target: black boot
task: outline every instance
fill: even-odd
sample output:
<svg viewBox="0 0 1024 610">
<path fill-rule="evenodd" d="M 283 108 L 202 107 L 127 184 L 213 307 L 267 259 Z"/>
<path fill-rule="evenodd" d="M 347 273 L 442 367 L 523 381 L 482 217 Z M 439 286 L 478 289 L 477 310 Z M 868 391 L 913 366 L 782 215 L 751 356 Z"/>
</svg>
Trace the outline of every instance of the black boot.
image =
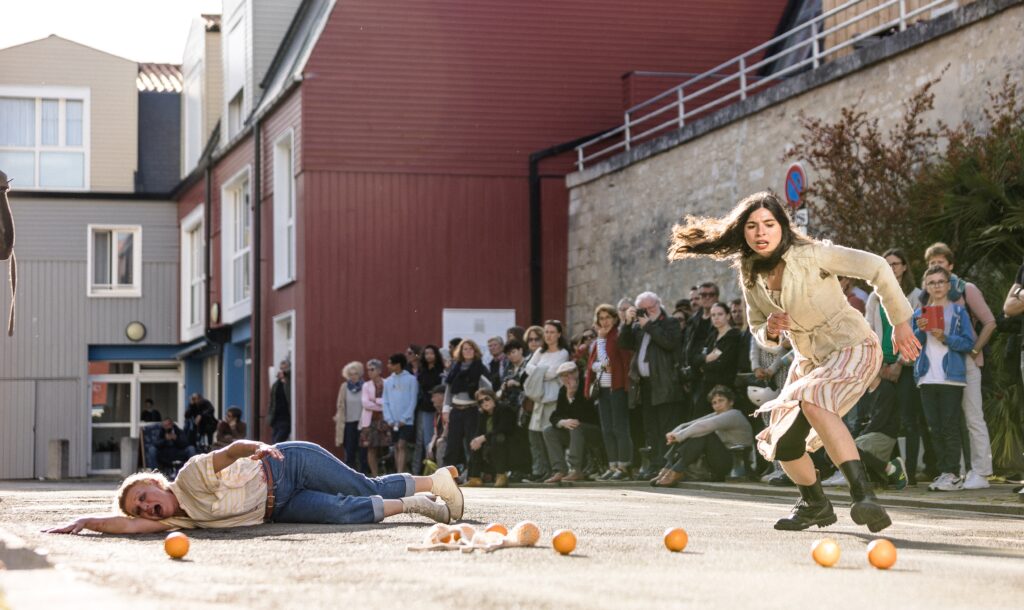
<svg viewBox="0 0 1024 610">
<path fill-rule="evenodd" d="M 827 498 L 821 485 L 820 475 L 816 472 L 816 480 L 814 484 L 808 486 L 798 485 L 801 497 L 794 507 L 789 517 L 778 520 L 773 528 L 778 530 L 793 531 L 802 531 L 816 524 L 819 528 L 836 523 L 837 519 L 830 501 Z"/>
<path fill-rule="evenodd" d="M 839 465 L 848 483 L 852 500 L 851 515 L 852 520 L 859 525 L 867 525 L 871 532 L 878 532 L 892 524 L 891 520 L 884 508 L 878 503 L 871 484 L 868 479 L 862 460 L 851 460 Z"/>
</svg>

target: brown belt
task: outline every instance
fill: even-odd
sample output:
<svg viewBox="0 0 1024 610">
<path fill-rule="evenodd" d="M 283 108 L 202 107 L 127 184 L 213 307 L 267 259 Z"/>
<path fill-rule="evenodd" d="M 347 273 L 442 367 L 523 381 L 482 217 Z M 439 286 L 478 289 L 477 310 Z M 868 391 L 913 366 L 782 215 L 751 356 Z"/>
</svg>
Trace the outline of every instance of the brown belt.
<svg viewBox="0 0 1024 610">
<path fill-rule="evenodd" d="M 264 522 L 270 522 L 273 513 L 275 500 L 272 470 L 270 466 L 268 458 L 263 458 L 261 462 L 267 485 L 267 497 L 264 518 Z"/>
</svg>

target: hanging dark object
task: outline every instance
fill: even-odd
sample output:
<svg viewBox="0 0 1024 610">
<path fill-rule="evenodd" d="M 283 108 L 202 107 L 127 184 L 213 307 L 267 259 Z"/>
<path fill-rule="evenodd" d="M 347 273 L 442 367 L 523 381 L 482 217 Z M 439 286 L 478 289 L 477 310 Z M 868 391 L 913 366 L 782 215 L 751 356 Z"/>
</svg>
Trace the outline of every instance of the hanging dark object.
<svg viewBox="0 0 1024 610">
<path fill-rule="evenodd" d="M 0 261 L 7 260 L 9 265 L 9 278 L 11 289 L 11 299 L 7 335 L 12 336 L 14 331 L 16 282 L 17 277 L 16 268 L 16 259 L 14 253 L 15 231 L 12 213 L 7 194 L 10 188 L 8 176 L 0 170 Z"/>
</svg>

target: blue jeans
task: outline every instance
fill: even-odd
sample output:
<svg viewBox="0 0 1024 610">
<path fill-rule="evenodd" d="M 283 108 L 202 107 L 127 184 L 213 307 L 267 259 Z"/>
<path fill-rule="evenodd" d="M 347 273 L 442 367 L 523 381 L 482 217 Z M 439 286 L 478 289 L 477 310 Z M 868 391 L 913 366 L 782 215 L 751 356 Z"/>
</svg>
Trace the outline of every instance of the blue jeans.
<svg viewBox="0 0 1024 610">
<path fill-rule="evenodd" d="M 398 474 L 369 478 L 346 465 L 322 447 L 312 443 L 301 441 L 278 443 L 276 447 L 284 454 L 284 461 L 268 458 L 274 480 L 275 504 L 271 521 L 291 523 L 361 524 L 378 522 L 384 519 L 383 500 L 407 497 L 415 494 L 415 484 L 410 474 Z"/>
<path fill-rule="evenodd" d="M 616 465 L 629 465 L 632 460 L 633 448 L 630 427 L 630 416 L 626 391 L 622 389 L 614 390 L 608 388 L 600 387 L 598 405 L 604 443 L 609 463 Z"/>
<path fill-rule="evenodd" d="M 416 426 L 415 447 L 413 455 L 412 472 L 415 476 L 421 474 L 423 469 L 423 462 L 426 452 L 434 433 L 434 420 L 436 413 L 432 412 L 421 411 L 416 414 Z"/>
</svg>

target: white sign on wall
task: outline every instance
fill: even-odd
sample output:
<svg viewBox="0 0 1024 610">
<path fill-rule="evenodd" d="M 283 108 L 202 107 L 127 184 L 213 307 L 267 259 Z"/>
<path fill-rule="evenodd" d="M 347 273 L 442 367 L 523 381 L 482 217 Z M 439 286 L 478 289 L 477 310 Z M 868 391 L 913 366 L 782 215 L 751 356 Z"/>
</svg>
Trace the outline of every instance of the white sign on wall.
<svg viewBox="0 0 1024 610">
<path fill-rule="evenodd" d="M 483 361 L 488 364 L 491 358 L 487 346 L 487 340 L 492 337 L 499 336 L 504 340 L 508 328 L 516 325 L 515 309 L 451 309 L 445 308 L 443 312 L 442 327 L 443 337 L 442 348 L 447 349 L 448 342 L 453 338 L 471 339 L 479 345 L 483 353 Z"/>
</svg>

